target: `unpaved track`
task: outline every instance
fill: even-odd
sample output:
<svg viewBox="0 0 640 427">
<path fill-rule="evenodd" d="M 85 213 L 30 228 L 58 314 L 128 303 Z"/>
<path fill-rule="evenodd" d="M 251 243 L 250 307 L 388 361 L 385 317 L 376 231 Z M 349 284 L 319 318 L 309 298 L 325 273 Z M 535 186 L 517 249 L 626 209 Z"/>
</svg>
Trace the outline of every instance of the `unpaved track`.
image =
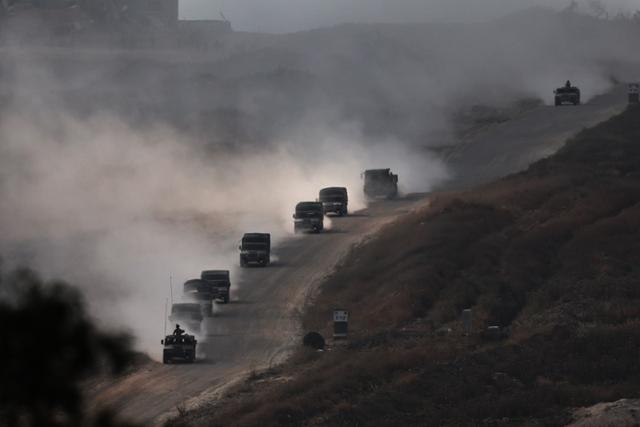
<svg viewBox="0 0 640 427">
<path fill-rule="evenodd" d="M 299 312 L 310 294 L 350 248 L 391 220 L 425 202 L 425 195 L 391 201 L 378 202 L 353 217 L 332 219 L 333 228 L 325 234 L 292 237 L 273 251 L 279 260 L 270 267 L 246 269 L 234 281 L 235 289 L 232 302 L 227 306 L 219 305 L 215 316 L 206 322 L 207 339 L 201 345 L 203 359 L 193 365 L 164 365 L 152 363 L 118 381 L 97 386 L 92 392 L 93 400 L 99 404 L 109 404 L 126 417 L 147 423 L 157 423 L 175 413 L 179 405 L 190 407 L 210 398 L 224 386 L 242 378 L 254 369 L 261 369 L 281 360 L 300 341 Z M 540 107 L 513 121 L 492 127 L 451 151 L 448 157 L 455 178 L 443 188 L 466 188 L 523 169 L 532 162 L 555 152 L 566 138 L 621 111 L 626 101 L 623 89 L 619 88 L 580 107 Z"/>
<path fill-rule="evenodd" d="M 173 413 L 178 405 L 192 406 L 219 391 L 221 386 L 245 375 L 254 369 L 262 369 L 283 359 L 293 347 L 299 343 L 299 313 L 309 295 L 351 247 L 389 221 L 408 211 L 417 204 L 424 204 L 424 196 L 418 195 L 397 200 L 373 203 L 371 207 L 348 217 L 331 219 L 331 229 L 321 234 L 302 235 L 289 238 L 274 250 L 276 260 L 270 267 L 242 269 L 239 277 L 233 278 L 232 301 L 227 305 L 218 304 L 215 316 L 205 321 L 204 337 L 199 344 L 201 350 L 200 359 L 196 364 L 163 365 L 152 363 L 114 383 L 101 384 L 92 393 L 93 399 L 98 405 L 107 404 L 121 411 L 123 416 L 147 423 L 160 421 Z M 162 349 L 158 341 L 158 353 Z"/>
<path fill-rule="evenodd" d="M 463 189 L 470 188 L 525 169 L 532 163 L 541 158 L 546 157 L 556 152 L 566 140 L 585 128 L 593 126 L 623 111 L 627 104 L 627 90 L 625 86 L 619 86 L 610 92 L 596 97 L 580 107 L 568 106 L 541 106 L 511 121 L 492 127 L 465 141 L 458 145 L 447 154 L 446 159 L 455 175 L 452 180 L 445 185 L 442 189 Z"/>
</svg>

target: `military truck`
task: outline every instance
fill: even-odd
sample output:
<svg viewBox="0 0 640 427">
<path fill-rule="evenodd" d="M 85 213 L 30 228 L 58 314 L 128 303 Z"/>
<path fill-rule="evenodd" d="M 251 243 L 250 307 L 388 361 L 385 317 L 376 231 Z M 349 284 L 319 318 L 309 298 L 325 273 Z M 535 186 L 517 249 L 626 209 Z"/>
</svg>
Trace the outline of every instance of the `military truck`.
<svg viewBox="0 0 640 427">
<path fill-rule="evenodd" d="M 177 323 L 185 325 L 188 331 L 195 332 L 199 332 L 201 327 L 201 323 L 203 319 L 202 309 L 200 304 L 195 302 L 190 302 L 188 303 L 176 303 L 172 304 L 171 311 L 169 318 L 170 322 Z"/>
<path fill-rule="evenodd" d="M 377 198 L 381 197 L 394 198 L 398 195 L 398 175 L 392 173 L 390 169 L 386 168 L 387 169 L 373 169 L 364 171 L 363 175 L 364 179 L 364 193 L 369 198 Z"/>
<path fill-rule="evenodd" d="M 213 287 L 211 283 L 200 279 L 192 279 L 185 282 L 183 286 L 183 294 L 186 299 L 192 302 L 200 303 L 201 311 L 204 317 L 211 317 L 213 313 Z"/>
<path fill-rule="evenodd" d="M 264 266 L 268 265 L 270 262 L 270 234 L 266 233 L 245 233 L 242 238 L 239 248 L 240 252 L 240 266 L 245 267 L 252 263 Z"/>
<path fill-rule="evenodd" d="M 184 335 L 167 335 L 164 340 L 161 340 L 161 344 L 164 346 L 163 351 L 163 363 L 166 364 L 171 363 L 176 360 L 184 361 L 192 364 L 196 358 L 196 351 L 197 341 L 193 335 Z"/>
<path fill-rule="evenodd" d="M 322 202 L 301 202 L 296 205 L 294 215 L 293 213 L 294 225 L 294 231 L 296 234 L 300 232 L 307 231 L 319 233 L 324 229 L 324 210 Z"/>
<path fill-rule="evenodd" d="M 207 270 L 201 272 L 201 279 L 205 281 L 211 285 L 212 296 L 214 300 L 222 300 L 223 303 L 228 303 L 230 298 L 230 274 L 228 270 Z"/>
<path fill-rule="evenodd" d="M 571 85 L 569 81 L 562 87 L 558 88 L 554 90 L 555 98 L 554 102 L 555 106 L 559 106 L 567 104 L 578 105 L 581 103 L 581 94 L 579 88 Z"/>
<path fill-rule="evenodd" d="M 346 216 L 348 212 L 348 196 L 347 189 L 343 187 L 328 187 L 320 190 L 318 201 L 323 204 L 323 209 L 325 214 L 331 213 L 340 216 Z"/>
</svg>

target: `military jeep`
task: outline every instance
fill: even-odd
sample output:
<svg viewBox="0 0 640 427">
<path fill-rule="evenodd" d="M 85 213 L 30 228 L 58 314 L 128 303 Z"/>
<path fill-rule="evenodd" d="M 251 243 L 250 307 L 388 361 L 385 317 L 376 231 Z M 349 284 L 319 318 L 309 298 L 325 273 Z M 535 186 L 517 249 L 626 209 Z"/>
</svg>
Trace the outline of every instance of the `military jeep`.
<svg viewBox="0 0 640 427">
<path fill-rule="evenodd" d="M 163 363 L 167 364 L 177 360 L 192 363 L 196 360 L 196 351 L 197 341 L 193 335 L 184 335 L 167 335 L 164 340 L 161 340 L 161 344 L 164 346 L 163 351 Z"/>
</svg>

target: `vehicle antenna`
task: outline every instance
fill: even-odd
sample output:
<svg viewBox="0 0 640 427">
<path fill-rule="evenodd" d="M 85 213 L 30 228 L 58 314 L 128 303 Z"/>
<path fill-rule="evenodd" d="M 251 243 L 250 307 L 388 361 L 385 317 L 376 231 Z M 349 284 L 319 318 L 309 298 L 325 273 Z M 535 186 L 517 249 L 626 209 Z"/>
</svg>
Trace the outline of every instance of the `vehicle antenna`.
<svg viewBox="0 0 640 427">
<path fill-rule="evenodd" d="M 170 292 L 171 304 L 173 304 L 173 295 L 172 278 L 172 273 L 170 273 Z"/>
<path fill-rule="evenodd" d="M 164 336 L 168 335 L 167 334 L 167 319 L 168 303 L 168 299 L 169 298 L 165 299 L 165 304 L 164 323 Z"/>
</svg>

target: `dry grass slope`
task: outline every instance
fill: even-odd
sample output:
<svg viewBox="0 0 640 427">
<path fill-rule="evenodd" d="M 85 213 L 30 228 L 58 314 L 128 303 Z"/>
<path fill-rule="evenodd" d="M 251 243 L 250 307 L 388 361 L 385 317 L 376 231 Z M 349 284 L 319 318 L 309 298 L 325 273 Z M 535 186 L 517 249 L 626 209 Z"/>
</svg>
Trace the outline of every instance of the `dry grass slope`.
<svg viewBox="0 0 640 427">
<path fill-rule="evenodd" d="M 216 406 L 186 415 L 182 421 L 198 425 L 251 426 L 255 425 L 366 426 L 409 425 L 562 425 L 571 420 L 570 408 L 640 395 L 640 248 L 640 108 L 631 110 L 575 137 L 555 156 L 532 165 L 528 170 L 467 193 L 441 195 L 426 209 L 409 215 L 384 230 L 379 237 L 353 252 L 327 283 L 304 319 L 306 329 L 329 333 L 328 313 L 337 306 L 350 308 L 354 335 L 348 344 L 323 353 L 298 353 L 289 364 L 250 382 Z M 462 334 L 460 316 L 464 308 L 473 308 L 473 333 L 467 337 Z M 483 333 L 489 324 L 508 328 L 509 338 L 489 341 Z"/>
</svg>

